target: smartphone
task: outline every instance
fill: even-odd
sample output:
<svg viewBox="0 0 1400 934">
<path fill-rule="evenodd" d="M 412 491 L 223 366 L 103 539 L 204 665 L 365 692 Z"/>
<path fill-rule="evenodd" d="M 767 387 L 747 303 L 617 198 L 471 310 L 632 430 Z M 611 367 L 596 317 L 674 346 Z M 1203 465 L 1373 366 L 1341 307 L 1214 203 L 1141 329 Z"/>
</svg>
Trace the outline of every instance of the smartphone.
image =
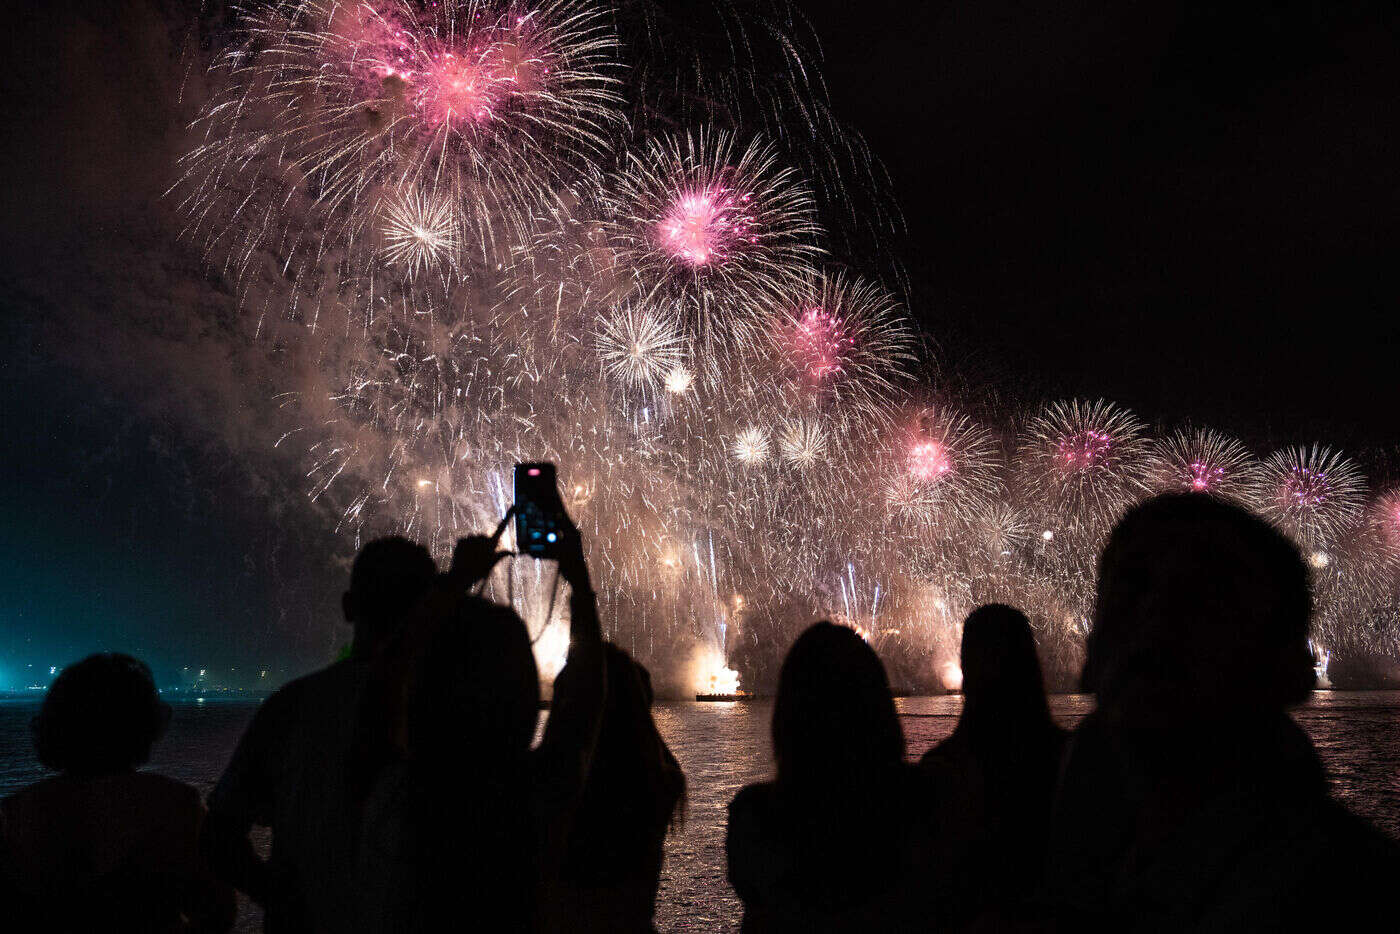
<svg viewBox="0 0 1400 934">
<path fill-rule="evenodd" d="M 557 558 L 567 524 L 563 503 L 558 491 L 555 464 L 547 462 L 519 463 L 514 467 L 514 501 L 517 552 L 537 558 Z"/>
</svg>

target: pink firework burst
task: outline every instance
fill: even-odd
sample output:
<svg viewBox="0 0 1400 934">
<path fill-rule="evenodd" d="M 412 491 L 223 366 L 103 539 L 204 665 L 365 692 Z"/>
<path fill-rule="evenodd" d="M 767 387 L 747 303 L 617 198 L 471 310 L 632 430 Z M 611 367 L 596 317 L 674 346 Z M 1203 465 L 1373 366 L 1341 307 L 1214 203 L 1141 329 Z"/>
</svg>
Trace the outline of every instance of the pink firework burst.
<svg viewBox="0 0 1400 934">
<path fill-rule="evenodd" d="M 916 441 L 909 450 L 907 465 L 910 475 L 916 479 L 925 482 L 936 482 L 941 480 L 953 470 L 953 465 L 947 448 L 937 440 Z"/>
<path fill-rule="evenodd" d="M 1153 491 L 1201 493 L 1244 501 L 1248 500 L 1247 489 L 1255 467 L 1249 451 L 1238 440 L 1209 429 L 1186 429 L 1152 442 L 1148 472 L 1148 485 Z"/>
<path fill-rule="evenodd" d="M 1105 529 L 1146 489 L 1141 477 L 1146 446 L 1143 440 L 1143 426 L 1129 411 L 1104 400 L 1054 402 L 1030 422 L 1021 445 L 1020 472 L 1028 500 L 1049 511 L 1049 517 L 1070 527 L 1089 529 Z"/>
<path fill-rule="evenodd" d="M 1365 482 L 1358 467 L 1339 452 L 1328 448 L 1300 448 L 1278 451 L 1263 464 L 1258 500 L 1265 515 L 1307 547 L 1326 547 L 1355 523 L 1361 513 L 1365 490 Z"/>
<path fill-rule="evenodd" d="M 1400 487 L 1382 494 L 1373 505 L 1371 516 L 1371 525 L 1377 534 L 1386 552 L 1391 558 L 1400 559 Z"/>
<path fill-rule="evenodd" d="M 1203 492 L 1216 488 L 1224 477 L 1224 471 L 1222 467 L 1198 460 L 1186 465 L 1190 475 L 1189 486 L 1194 491 Z"/>
<path fill-rule="evenodd" d="M 1112 449 L 1115 442 L 1111 432 L 1094 428 L 1088 428 L 1062 436 L 1057 442 L 1058 455 L 1065 470 L 1069 471 L 1092 470 L 1104 464 L 1112 454 Z"/>
<path fill-rule="evenodd" d="M 858 411 L 873 422 L 889 422 L 888 403 L 914 360 L 912 335 L 906 319 L 890 295 L 877 286 L 835 271 L 812 274 L 786 297 L 784 310 L 767 327 L 772 349 L 796 389 L 830 411 L 842 410 L 849 415 Z"/>
<path fill-rule="evenodd" d="M 717 185 L 680 194 L 657 226 L 657 240 L 674 260 L 691 267 L 701 267 L 724 262 L 736 245 L 747 243 L 751 245 L 759 242 L 753 231 L 756 222 L 746 210 L 752 196 Z"/>
<path fill-rule="evenodd" d="M 460 55 L 450 52 L 443 52 L 433 56 L 414 77 L 415 92 L 413 98 L 415 106 L 426 126 L 459 128 L 466 124 L 479 124 L 488 121 L 504 96 L 505 88 L 499 76 L 494 73 L 485 55 Z"/>
<path fill-rule="evenodd" d="M 818 306 L 810 307 L 797 318 L 793 332 L 793 352 L 798 364 L 815 384 L 842 373 L 844 362 L 855 348 L 856 338 L 841 319 Z"/>
<path fill-rule="evenodd" d="M 903 472 L 893 484 L 898 509 L 903 515 L 935 521 L 956 518 L 965 521 L 988 508 L 1000 490 L 994 439 L 989 431 L 962 414 L 940 405 L 916 409 L 906 428 L 898 433 L 894 455 Z"/>
</svg>

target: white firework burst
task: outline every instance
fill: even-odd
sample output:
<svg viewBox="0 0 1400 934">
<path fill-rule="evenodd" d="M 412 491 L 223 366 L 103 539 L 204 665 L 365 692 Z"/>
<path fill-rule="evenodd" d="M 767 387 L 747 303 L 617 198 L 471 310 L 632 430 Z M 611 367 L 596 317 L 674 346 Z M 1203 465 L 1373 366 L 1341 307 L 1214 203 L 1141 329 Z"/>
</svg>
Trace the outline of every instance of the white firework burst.
<svg viewBox="0 0 1400 934">
<path fill-rule="evenodd" d="M 802 418 L 786 421 L 780 432 L 778 442 L 780 451 L 784 460 L 791 465 L 802 468 L 808 467 L 815 463 L 826 451 L 828 441 L 826 431 L 814 420 Z"/>
<path fill-rule="evenodd" d="M 653 307 L 628 305 L 621 307 L 599 317 L 595 346 L 607 372 L 630 388 L 650 388 L 666 382 L 669 389 L 671 376 L 684 368 L 686 342 L 673 318 Z"/>
<path fill-rule="evenodd" d="M 387 202 L 384 208 L 381 232 L 384 243 L 382 254 L 387 261 L 403 268 L 409 277 L 439 266 L 455 267 L 456 255 L 460 245 L 458 212 L 452 199 L 436 195 L 418 188 L 409 188 Z"/>
<path fill-rule="evenodd" d="M 760 427 L 750 426 L 739 431 L 731 444 L 731 452 L 736 459 L 745 464 L 754 465 L 762 463 L 767 459 L 770 448 L 768 436 Z"/>
<path fill-rule="evenodd" d="M 1335 540 L 1359 521 L 1363 508 L 1366 486 L 1359 468 L 1339 451 L 1330 448 L 1313 446 L 1288 448 L 1275 453 L 1263 463 L 1257 483 L 1256 499 L 1264 515 L 1299 542 L 1306 549 L 1328 551 Z"/>
</svg>

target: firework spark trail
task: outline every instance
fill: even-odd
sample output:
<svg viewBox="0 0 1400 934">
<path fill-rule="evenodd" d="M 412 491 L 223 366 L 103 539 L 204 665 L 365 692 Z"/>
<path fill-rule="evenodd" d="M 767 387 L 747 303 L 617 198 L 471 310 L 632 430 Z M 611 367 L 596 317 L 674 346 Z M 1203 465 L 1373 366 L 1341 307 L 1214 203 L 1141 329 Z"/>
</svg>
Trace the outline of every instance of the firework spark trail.
<svg viewBox="0 0 1400 934">
<path fill-rule="evenodd" d="M 1154 439 L 1130 412 L 1104 400 L 1053 403 L 1019 431 L 974 421 L 918 378 L 917 327 L 879 285 L 817 266 L 824 256 L 812 192 L 772 143 L 712 128 L 648 139 L 626 137 L 608 11 L 580 0 L 448 3 L 425 11 L 401 2 L 349 5 L 313 0 L 249 13 L 247 40 L 216 62 L 213 78 L 222 89 L 198 125 L 179 204 L 217 265 L 250 274 L 249 302 L 277 343 L 297 341 L 339 390 L 322 396 L 285 386 L 274 402 L 306 412 L 306 426 L 277 440 L 305 447 L 309 495 L 338 504 L 354 538 L 401 530 L 447 556 L 457 534 L 492 527 L 508 505 L 510 467 L 522 459 L 557 461 L 564 498 L 587 540 L 611 637 L 654 665 L 699 654 L 702 680 L 722 674 L 735 650 L 766 671 L 806 619 L 831 613 L 862 629 L 907 685 L 953 685 L 960 620 L 976 603 L 998 600 L 1026 607 L 1051 668 L 1072 674 L 1082 656 L 1100 538 L 1122 512 L 1153 490 L 1205 491 L 1254 506 L 1302 545 L 1313 567 L 1318 645 L 1398 656 L 1396 599 L 1400 554 L 1400 497 L 1388 493 L 1364 511 L 1364 486 L 1353 464 L 1328 450 L 1282 451 L 1260 466 L 1240 443 L 1205 429 Z M 528 618 L 545 669 L 559 661 L 558 622 L 545 619 L 538 565 L 525 563 L 490 585 Z"/>
</svg>

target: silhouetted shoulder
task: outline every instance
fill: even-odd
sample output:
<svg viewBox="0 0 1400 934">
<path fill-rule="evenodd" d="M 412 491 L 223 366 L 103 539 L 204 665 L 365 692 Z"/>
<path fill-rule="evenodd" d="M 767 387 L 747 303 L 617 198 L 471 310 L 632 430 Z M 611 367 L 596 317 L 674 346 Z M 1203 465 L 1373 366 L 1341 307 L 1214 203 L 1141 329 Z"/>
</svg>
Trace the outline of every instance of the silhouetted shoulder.
<svg viewBox="0 0 1400 934">
<path fill-rule="evenodd" d="M 728 806 L 728 821 L 725 845 L 727 854 L 729 881 L 746 904 L 752 902 L 764 892 L 781 884 L 781 880 L 793 871 L 777 845 L 776 790 L 772 782 L 749 785 L 740 790 Z"/>
<path fill-rule="evenodd" d="M 776 787 L 771 781 L 747 785 L 737 793 L 728 806 L 728 810 L 732 821 L 736 815 L 746 819 L 765 813 L 771 807 Z"/>
</svg>

